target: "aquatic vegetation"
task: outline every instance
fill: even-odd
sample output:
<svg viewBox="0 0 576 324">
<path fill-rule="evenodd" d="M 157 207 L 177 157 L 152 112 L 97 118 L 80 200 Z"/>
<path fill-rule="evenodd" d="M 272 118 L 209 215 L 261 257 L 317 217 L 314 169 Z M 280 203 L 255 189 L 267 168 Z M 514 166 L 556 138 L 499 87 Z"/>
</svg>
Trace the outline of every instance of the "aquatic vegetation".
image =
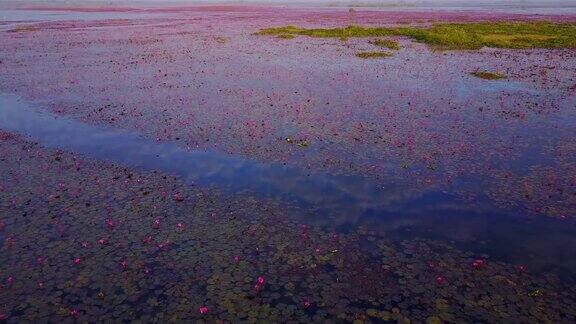
<svg viewBox="0 0 576 324">
<path fill-rule="evenodd" d="M 277 38 L 282 39 L 291 39 L 295 38 L 295 36 L 291 34 L 279 34 L 277 37 Z"/>
<path fill-rule="evenodd" d="M 411 38 L 416 41 L 430 45 L 437 49 L 452 50 L 475 50 L 484 47 L 507 48 L 517 49 L 524 48 L 576 48 L 576 24 L 561 24 L 549 22 L 477 22 L 475 23 L 436 23 L 429 27 L 377 27 L 349 26 L 342 28 L 301 28 L 291 25 L 283 27 L 263 28 L 256 35 L 301 35 L 321 38 L 402 36 Z"/>
<path fill-rule="evenodd" d="M 368 42 L 376 46 L 383 47 L 394 50 L 399 50 L 400 48 L 399 44 L 397 41 L 389 39 L 375 39 Z"/>
<path fill-rule="evenodd" d="M 142 316 L 172 316 L 176 319 L 232 320 L 236 318 L 284 321 L 309 321 L 321 318 L 355 320 L 361 319 L 423 321 L 436 315 L 440 308 L 442 318 L 469 318 L 462 314 L 473 313 L 488 320 L 503 319 L 507 316 L 489 310 L 503 300 L 518 299 L 517 311 L 523 314 L 535 297 L 546 306 L 538 310 L 538 315 L 553 319 L 571 315 L 568 307 L 559 308 L 552 305 L 561 297 L 546 297 L 552 300 L 540 299 L 546 292 L 541 288 L 555 284 L 509 264 L 477 258 L 470 261 L 469 254 L 430 240 L 414 239 L 395 244 L 379 234 L 360 227 L 349 233 L 336 233 L 286 217 L 291 209 L 276 201 L 267 201 L 241 196 L 219 202 L 218 194 L 189 187 L 159 173 L 140 174 L 132 173 L 133 182 L 123 182 L 119 176 L 126 172 L 124 168 L 84 161 L 86 168 L 76 171 L 67 154 L 58 154 L 60 162 L 48 164 L 48 171 L 63 167 L 62 172 L 47 172 L 45 176 L 29 172 L 38 164 L 55 161 L 50 154 L 22 159 L 17 146 L 12 143 L 6 164 L 23 166 L 20 187 L 42 180 L 49 187 L 58 187 L 56 179 L 71 188 L 81 185 L 84 189 L 78 198 L 50 203 L 31 192 L 20 198 L 29 202 L 24 209 L 30 215 L 28 222 L 15 224 L 10 228 L 25 241 L 37 237 L 41 246 L 46 246 L 42 267 L 27 267 L 27 260 L 40 258 L 35 250 L 16 245 L 17 253 L 3 254 L 0 272 L 18 271 L 23 277 L 5 279 L 17 300 L 0 297 L 12 317 L 21 318 L 17 310 L 21 297 L 32 294 L 60 295 L 61 305 L 35 304 L 25 307 L 31 319 L 37 318 L 36 312 L 44 312 L 50 320 L 62 316 L 76 316 L 87 321 L 99 315 L 111 320 L 133 320 Z M 61 217 L 59 222 L 70 226 L 71 240 L 55 237 L 42 237 L 38 235 L 50 220 L 37 216 L 48 208 L 56 211 L 71 210 Z M 82 242 L 102 240 L 101 235 L 109 236 L 109 245 L 90 251 L 73 270 L 55 271 L 53 269 L 70 269 L 68 259 L 61 257 L 78 251 Z M 114 198 L 114 207 L 109 216 L 117 221 L 113 232 L 104 227 L 86 225 L 108 219 L 100 213 L 105 202 L 92 199 L 101 195 Z M 473 286 L 466 298 L 490 297 L 484 306 L 457 303 L 463 297 L 455 292 L 453 286 L 461 283 L 462 287 Z M 194 204 L 182 204 L 162 195 L 163 188 L 178 188 L 183 196 L 198 197 Z M 84 300 L 101 303 L 103 309 L 130 307 L 137 312 L 99 314 Z M 151 236 L 149 224 L 159 219 L 148 213 L 161 209 L 166 216 Z M 403 300 L 402 308 L 397 308 L 397 294 L 418 294 L 422 299 Z M 141 192 L 141 186 L 154 188 L 132 207 L 133 195 Z M 175 233 L 181 215 L 188 215 L 186 231 Z M 212 215 L 232 213 L 236 216 L 214 223 Z M 105 186 L 90 181 L 96 173 L 107 182 Z M 8 201 L 16 194 L 4 191 L 0 193 L 2 201 Z M 167 299 L 159 285 L 178 300 Z M 482 271 L 470 267 L 470 263 L 482 263 Z M 237 251 L 249 251 L 242 262 Z M 0 205 L 1 215 L 11 207 Z M 158 251 L 145 242 L 156 242 Z M 163 278 L 177 281 L 177 285 L 171 284 Z M 89 198 L 92 208 L 84 209 Z M 252 310 L 258 310 L 258 315 L 250 315 Z M 143 217 L 149 220 L 141 224 Z"/>
<path fill-rule="evenodd" d="M 393 56 L 389 53 L 385 52 L 359 52 L 355 54 L 357 57 L 366 59 L 369 58 L 380 58 Z"/>
<path fill-rule="evenodd" d="M 316 39 L 310 42 L 257 42 L 249 33 L 262 26 L 287 23 L 331 25 L 343 19 L 341 13 L 328 11 L 314 17 L 286 9 L 260 9 L 223 15 L 221 6 L 215 13 L 202 7 L 204 19 L 155 18 L 159 24 L 105 21 L 46 22 L 35 34 L 0 33 L 2 92 L 18 90 L 22 98 L 51 102 L 37 108 L 84 122 L 134 132 L 160 145 L 173 145 L 201 154 L 214 151 L 232 155 L 243 175 L 228 182 L 213 180 L 230 175 L 237 165 L 201 159 L 212 167 L 210 181 L 181 176 L 183 158 L 145 167 L 112 157 L 119 165 L 66 151 L 50 149 L 7 132 L 0 133 L 0 316 L 15 322 L 99 321 L 112 322 L 425 322 L 572 322 L 576 320 L 573 275 L 574 156 L 573 127 L 558 116 L 572 118 L 574 50 L 447 52 L 426 51 L 420 46 L 406 46 L 396 59 L 381 64 L 348 58 L 349 53 L 369 47 L 364 40 L 352 40 L 344 46 L 335 40 Z M 390 27 L 400 20 L 420 23 L 483 19 L 482 13 L 401 13 L 355 11 L 353 20 L 361 25 L 375 20 Z M 504 71 L 516 82 L 479 82 L 461 72 L 474 70 L 479 62 L 495 71 Z M 270 177 L 266 186 L 246 189 L 261 172 Z M 227 30 L 225 47 L 214 36 L 215 30 Z M 520 19 L 518 15 L 493 14 L 496 19 Z M 167 156 L 150 154 L 150 161 L 163 161 Z M 276 190 L 289 188 L 290 197 L 277 194 Z M 6 113 L 1 124 L 17 114 Z M 81 257 L 79 266 L 70 261 Z"/>
<path fill-rule="evenodd" d="M 502 74 L 496 72 L 482 71 L 478 70 L 478 71 L 471 72 L 470 74 L 478 78 L 489 80 L 497 80 L 505 78 L 506 77 Z"/>
</svg>

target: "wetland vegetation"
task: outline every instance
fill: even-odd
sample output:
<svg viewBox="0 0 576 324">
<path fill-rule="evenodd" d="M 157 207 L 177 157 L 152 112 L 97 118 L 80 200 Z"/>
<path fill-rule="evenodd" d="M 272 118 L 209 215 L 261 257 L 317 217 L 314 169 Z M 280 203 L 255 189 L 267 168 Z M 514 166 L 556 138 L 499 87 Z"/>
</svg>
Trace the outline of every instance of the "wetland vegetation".
<svg viewBox="0 0 576 324">
<path fill-rule="evenodd" d="M 476 22 L 474 23 L 435 23 L 429 26 L 376 27 L 351 25 L 346 27 L 324 28 L 303 28 L 291 25 L 281 27 L 263 28 L 256 35 L 299 35 L 322 38 L 380 37 L 391 36 L 401 36 L 408 37 L 418 42 L 427 44 L 436 49 L 449 50 L 475 50 L 485 47 L 520 49 L 533 48 L 576 48 L 576 25 L 547 22 Z"/>
</svg>

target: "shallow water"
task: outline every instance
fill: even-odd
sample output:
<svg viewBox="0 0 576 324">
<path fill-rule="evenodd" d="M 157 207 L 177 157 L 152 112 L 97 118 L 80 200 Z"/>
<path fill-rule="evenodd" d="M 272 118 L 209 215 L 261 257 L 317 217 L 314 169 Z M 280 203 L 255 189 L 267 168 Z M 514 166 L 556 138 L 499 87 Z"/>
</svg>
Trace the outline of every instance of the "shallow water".
<svg viewBox="0 0 576 324">
<path fill-rule="evenodd" d="M 461 190 L 476 190 L 465 181 L 446 190 L 438 191 L 432 188 L 415 193 L 393 184 L 382 185 L 365 178 L 325 173 L 313 173 L 275 163 L 263 163 L 236 156 L 214 152 L 186 149 L 175 143 L 163 141 L 153 141 L 135 133 L 82 123 L 66 117 L 52 115 L 13 95 L 0 95 L 0 128 L 27 136 L 45 146 L 56 149 L 61 149 L 143 170 L 157 170 L 176 175 L 189 183 L 221 190 L 231 195 L 237 192 L 247 191 L 264 198 L 271 197 L 294 203 L 314 211 L 301 215 L 301 221 L 346 233 L 360 225 L 366 225 L 376 230 L 387 233 L 396 240 L 410 239 L 413 235 L 447 242 L 470 251 L 485 253 L 498 260 L 522 260 L 534 270 L 555 267 L 569 280 L 576 279 L 570 260 L 576 260 L 576 240 L 572 234 L 576 227 L 573 220 L 542 219 L 538 216 L 526 218 L 523 210 L 505 210 L 497 207 L 480 191 L 476 193 L 482 198 L 472 204 L 459 198 L 457 192 Z M 565 249 L 566 253 L 554 254 L 549 252 Z M 533 245 L 526 241 L 540 242 Z M 495 88 L 502 88 L 496 83 Z"/>
</svg>

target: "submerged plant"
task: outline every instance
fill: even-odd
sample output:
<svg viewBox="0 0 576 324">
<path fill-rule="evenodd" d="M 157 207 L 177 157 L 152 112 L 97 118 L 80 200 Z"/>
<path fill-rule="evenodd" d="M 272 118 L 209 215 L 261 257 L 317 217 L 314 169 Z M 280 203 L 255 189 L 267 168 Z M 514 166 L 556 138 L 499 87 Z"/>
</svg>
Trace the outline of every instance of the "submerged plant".
<svg viewBox="0 0 576 324">
<path fill-rule="evenodd" d="M 470 74 L 478 78 L 489 80 L 497 80 L 505 78 L 506 77 L 502 74 L 496 72 L 480 71 L 473 71 L 475 72 L 471 72 Z"/>
<path fill-rule="evenodd" d="M 369 58 L 377 58 L 388 57 L 393 56 L 389 53 L 385 52 L 359 52 L 355 54 L 357 57 L 366 59 Z"/>
</svg>

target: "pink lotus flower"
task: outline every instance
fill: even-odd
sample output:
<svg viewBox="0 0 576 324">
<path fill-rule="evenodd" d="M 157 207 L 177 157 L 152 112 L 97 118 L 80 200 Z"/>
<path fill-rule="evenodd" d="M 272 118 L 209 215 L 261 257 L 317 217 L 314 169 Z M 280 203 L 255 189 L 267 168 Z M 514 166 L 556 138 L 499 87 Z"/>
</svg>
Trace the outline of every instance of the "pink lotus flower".
<svg viewBox="0 0 576 324">
<path fill-rule="evenodd" d="M 184 226 L 183 223 L 177 223 L 176 226 L 177 229 L 179 230 L 183 229 Z"/>
<path fill-rule="evenodd" d="M 263 276 L 259 276 L 257 279 L 257 283 L 261 285 L 263 285 L 265 282 L 265 278 Z"/>
<path fill-rule="evenodd" d="M 81 241 L 81 247 L 84 248 L 88 248 L 89 244 L 87 241 L 83 241 L 82 243 Z"/>
<path fill-rule="evenodd" d="M 74 308 L 73 307 L 70 311 L 70 316 L 75 318 L 78 317 L 78 311 Z"/>
<path fill-rule="evenodd" d="M 309 308 L 311 306 L 311 302 L 307 299 L 306 298 L 303 302 L 303 305 L 305 309 Z"/>
<path fill-rule="evenodd" d="M 107 240 L 103 238 L 102 238 L 97 241 L 99 245 L 103 246 L 107 244 Z"/>
<path fill-rule="evenodd" d="M 438 284 L 443 284 L 445 282 L 445 278 L 442 276 L 437 276 L 436 279 L 435 279 Z"/>
<path fill-rule="evenodd" d="M 202 315 L 204 315 L 208 313 L 208 307 L 204 306 L 200 306 L 202 307 L 199 307 L 199 313 Z"/>
<path fill-rule="evenodd" d="M 79 265 L 81 263 L 81 259 L 79 258 L 74 258 L 73 260 L 73 264 L 75 265 Z"/>
</svg>

